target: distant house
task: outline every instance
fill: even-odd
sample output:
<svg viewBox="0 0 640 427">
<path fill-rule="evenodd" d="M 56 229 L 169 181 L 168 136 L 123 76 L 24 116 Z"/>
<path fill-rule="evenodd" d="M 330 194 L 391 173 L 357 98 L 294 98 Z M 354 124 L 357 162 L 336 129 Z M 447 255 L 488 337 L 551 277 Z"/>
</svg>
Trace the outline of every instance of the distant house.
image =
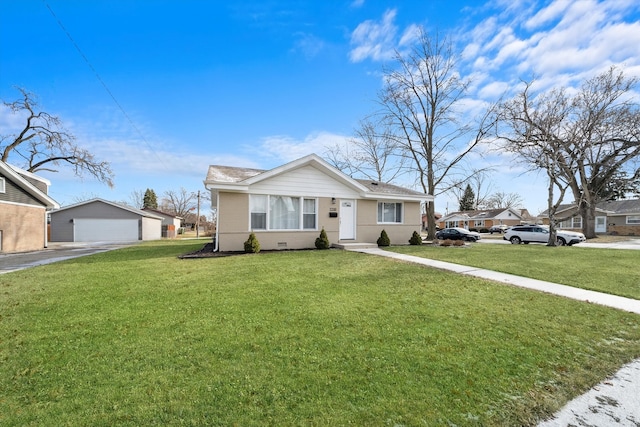
<svg viewBox="0 0 640 427">
<path fill-rule="evenodd" d="M 47 247 L 47 211 L 59 207 L 58 203 L 48 196 L 49 181 L 34 174 L 12 166 L 0 161 L 0 252 L 5 253 L 30 251 L 43 249 Z"/>
<path fill-rule="evenodd" d="M 61 208 L 50 212 L 51 242 L 84 242 L 153 240 L 160 239 L 163 218 L 155 214 L 101 199 L 94 199 Z"/>
<path fill-rule="evenodd" d="M 428 228 L 428 215 L 426 214 L 422 214 L 422 229 L 425 230 Z M 438 212 L 434 212 L 434 214 L 436 225 L 437 226 L 440 219 L 443 215 L 442 214 Z"/>
<path fill-rule="evenodd" d="M 178 230 L 181 226 L 181 222 L 183 218 L 175 215 L 160 211 L 155 209 L 148 208 L 144 208 L 141 210 L 149 212 L 162 218 L 162 238 L 175 238 L 177 234 Z"/>
<path fill-rule="evenodd" d="M 595 228 L 595 233 L 602 234 L 625 235 L 636 236 L 640 235 L 640 199 L 632 199 L 630 200 L 621 200 L 601 202 L 596 205 Z M 582 230 L 582 218 L 578 213 L 577 204 L 561 204 L 555 214 L 556 218 L 567 218 L 560 223 L 560 228 L 567 229 Z M 541 214 L 544 218 L 544 223 L 549 224 L 548 209 Z"/>
<path fill-rule="evenodd" d="M 211 193 L 212 207 L 217 212 L 215 240 L 219 251 L 240 251 L 251 232 L 256 234 L 262 249 L 292 249 L 313 248 L 320 231 L 324 228 L 331 243 L 375 243 L 384 228 L 393 244 L 406 244 L 414 231 L 421 231 L 421 203 L 433 200 L 432 196 L 401 187 L 374 181 L 354 179 L 328 164 L 317 155 L 313 154 L 270 170 L 262 170 L 223 166 L 210 166 L 204 184 Z"/>
<path fill-rule="evenodd" d="M 526 209 L 504 208 L 492 209 L 453 212 L 444 216 L 440 219 L 438 224 L 440 228 L 458 227 L 468 229 L 474 229 L 489 228 L 495 225 L 505 225 L 509 226 L 518 225 L 524 223 L 535 223 L 536 218 L 531 217 Z"/>
</svg>

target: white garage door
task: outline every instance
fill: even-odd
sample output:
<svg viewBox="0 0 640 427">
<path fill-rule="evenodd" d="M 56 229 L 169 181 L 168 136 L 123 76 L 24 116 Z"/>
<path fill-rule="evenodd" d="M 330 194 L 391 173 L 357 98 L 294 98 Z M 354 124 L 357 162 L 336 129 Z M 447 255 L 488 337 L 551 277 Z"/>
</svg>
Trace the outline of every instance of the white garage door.
<svg viewBox="0 0 640 427">
<path fill-rule="evenodd" d="M 74 241 L 79 242 L 119 241 L 134 241 L 139 239 L 139 231 L 138 220 L 134 219 L 74 219 Z"/>
</svg>

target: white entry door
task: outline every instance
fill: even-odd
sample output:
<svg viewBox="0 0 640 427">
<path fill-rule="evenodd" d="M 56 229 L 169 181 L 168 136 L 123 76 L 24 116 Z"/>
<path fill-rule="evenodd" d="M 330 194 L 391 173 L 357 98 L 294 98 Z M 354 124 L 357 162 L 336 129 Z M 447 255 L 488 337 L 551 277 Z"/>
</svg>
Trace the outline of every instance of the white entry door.
<svg viewBox="0 0 640 427">
<path fill-rule="evenodd" d="M 340 200 L 340 211 L 339 216 L 340 220 L 339 233 L 339 239 L 344 240 L 355 239 L 355 200 Z"/>
<path fill-rule="evenodd" d="M 606 216 L 596 216 L 595 219 L 595 232 L 598 233 L 605 233 L 606 231 Z"/>
</svg>

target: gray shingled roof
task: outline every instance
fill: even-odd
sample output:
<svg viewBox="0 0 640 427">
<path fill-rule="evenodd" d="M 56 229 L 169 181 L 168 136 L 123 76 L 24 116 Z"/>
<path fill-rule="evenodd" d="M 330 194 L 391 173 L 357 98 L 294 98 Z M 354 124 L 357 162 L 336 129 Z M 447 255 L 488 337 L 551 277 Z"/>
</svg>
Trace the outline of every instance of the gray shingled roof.
<svg viewBox="0 0 640 427">
<path fill-rule="evenodd" d="M 370 191 L 374 193 L 391 194 L 408 195 L 421 196 L 425 194 L 420 192 L 409 189 L 386 183 L 371 180 L 359 179 L 355 180 L 364 186 Z"/>
<path fill-rule="evenodd" d="M 604 202 L 597 204 L 598 208 L 614 212 L 618 214 L 633 214 L 640 213 L 640 199 L 634 199 L 630 200 L 620 200 Z"/>
<path fill-rule="evenodd" d="M 640 213 L 640 199 L 632 199 L 630 200 L 620 200 L 601 202 L 597 204 L 596 209 L 611 212 L 618 214 L 631 214 Z M 570 209 L 575 208 L 577 204 L 573 203 L 571 204 L 561 204 L 558 208 L 558 212 Z M 541 215 L 546 216 L 548 215 L 548 209 L 541 213 Z"/>
<path fill-rule="evenodd" d="M 237 183 L 267 171 L 265 170 L 227 166 L 215 165 L 209 166 L 206 181 Z"/>
</svg>

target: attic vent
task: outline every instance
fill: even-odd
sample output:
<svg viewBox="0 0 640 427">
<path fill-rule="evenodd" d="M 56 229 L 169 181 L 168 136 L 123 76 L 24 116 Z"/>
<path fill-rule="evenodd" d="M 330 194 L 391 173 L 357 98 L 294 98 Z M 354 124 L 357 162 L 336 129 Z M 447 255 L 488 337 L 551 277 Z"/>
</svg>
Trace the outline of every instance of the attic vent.
<svg viewBox="0 0 640 427">
<path fill-rule="evenodd" d="M 372 181 L 374 182 L 371 182 L 372 185 L 378 185 L 378 182 Z"/>
</svg>

